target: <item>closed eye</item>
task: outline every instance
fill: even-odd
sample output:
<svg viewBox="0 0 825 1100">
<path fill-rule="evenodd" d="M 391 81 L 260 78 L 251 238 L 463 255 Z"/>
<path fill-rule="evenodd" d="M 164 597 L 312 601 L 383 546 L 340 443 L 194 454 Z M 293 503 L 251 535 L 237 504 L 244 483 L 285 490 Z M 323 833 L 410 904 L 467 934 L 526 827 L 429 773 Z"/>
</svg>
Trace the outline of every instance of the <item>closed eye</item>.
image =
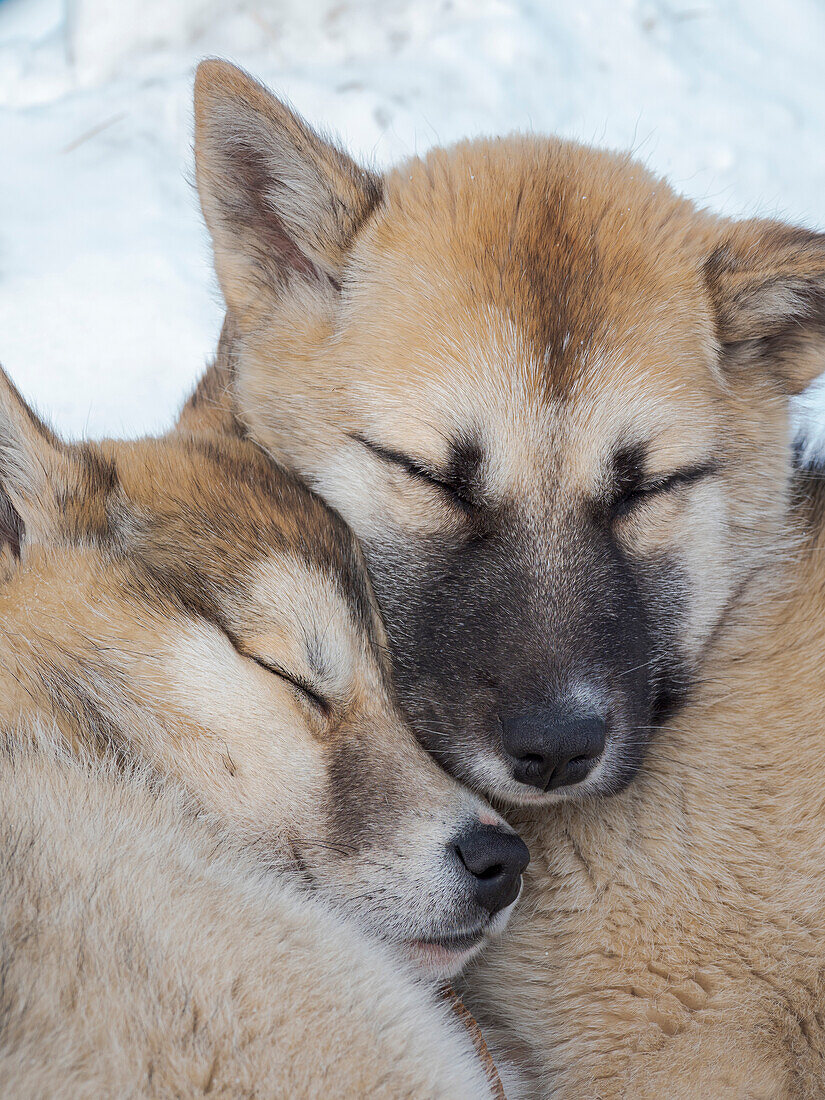
<svg viewBox="0 0 825 1100">
<path fill-rule="evenodd" d="M 402 469 L 411 477 L 436 487 L 455 504 L 464 510 L 468 511 L 473 509 L 474 503 L 465 485 L 456 483 L 448 475 L 404 454 L 378 444 L 359 434 L 353 433 L 352 437 L 379 458 Z"/>
<path fill-rule="evenodd" d="M 314 687 L 302 678 L 288 672 L 279 666 L 265 659 L 249 654 L 243 654 L 263 669 L 287 682 L 311 704 L 326 716 L 330 713 L 331 709 L 330 703 L 316 691 Z"/>
<path fill-rule="evenodd" d="M 667 475 L 652 479 L 642 484 L 630 487 L 622 492 L 614 501 L 612 508 L 614 516 L 623 516 L 649 499 L 698 482 L 719 473 L 719 463 L 711 461 L 684 468 Z"/>
</svg>

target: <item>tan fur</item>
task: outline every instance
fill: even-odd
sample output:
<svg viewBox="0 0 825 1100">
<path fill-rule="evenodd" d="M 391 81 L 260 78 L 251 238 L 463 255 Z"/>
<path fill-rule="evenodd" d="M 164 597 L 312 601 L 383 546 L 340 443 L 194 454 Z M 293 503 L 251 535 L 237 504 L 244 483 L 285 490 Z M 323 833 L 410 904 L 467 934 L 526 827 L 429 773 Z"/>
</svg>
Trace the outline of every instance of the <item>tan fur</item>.
<svg viewBox="0 0 825 1100">
<path fill-rule="evenodd" d="M 731 521 L 727 544 L 712 547 L 718 564 L 716 603 L 726 599 L 727 554 L 746 559 L 765 541 L 772 543 L 785 501 L 773 489 L 784 477 L 785 406 L 760 377 L 721 378 L 712 366 L 718 348 L 710 306 L 700 284 L 701 261 L 725 233 L 629 160 L 561 143 L 512 138 L 433 151 L 426 162 L 402 166 L 388 177 L 383 207 L 355 241 L 342 317 L 324 332 L 307 318 L 310 302 L 300 288 L 277 306 L 286 316 L 241 330 L 235 353 L 242 365 L 236 381 L 238 407 L 254 438 L 310 477 L 362 535 L 372 533 L 369 518 L 353 512 L 368 485 L 379 495 L 383 526 L 421 536 L 456 524 L 424 486 L 408 486 L 400 475 L 382 470 L 347 433 L 365 433 L 438 466 L 445 460 L 445 437 L 469 423 L 494 421 L 497 434 L 488 440 L 488 485 L 494 498 L 526 501 L 539 513 L 553 506 L 539 492 L 547 469 L 555 470 L 557 492 L 571 498 L 598 488 L 607 446 L 640 430 L 657 440 L 650 467 L 666 472 L 710 450 L 729 465 Z M 570 274 L 571 294 L 579 294 L 565 331 L 540 335 L 570 350 L 547 378 L 530 327 L 530 303 L 519 302 L 517 289 L 500 279 L 497 257 L 506 256 L 511 227 L 523 217 L 538 159 L 545 188 L 563 179 L 583 194 L 560 247 L 540 222 L 525 232 L 523 263 L 544 263 L 549 270 L 587 264 L 586 243 L 598 224 L 604 284 L 594 304 L 583 272 Z M 658 538 L 666 544 L 681 541 L 671 515 L 662 515 Z M 705 553 L 703 511 L 683 521 Z M 230 309 L 243 309 L 238 292 L 226 287 Z M 575 389 L 575 401 L 556 405 L 569 386 Z M 482 264 L 478 286 L 463 274 Z M 344 469 L 350 484 L 344 487 L 331 471 Z M 658 531 L 654 528 L 645 541 L 655 548 Z M 575 359 L 585 344 L 586 360 Z"/>
<path fill-rule="evenodd" d="M 354 204 L 352 219 L 330 231 L 323 279 L 280 250 L 273 278 L 243 248 L 226 257 L 228 227 L 235 224 L 261 241 L 283 221 L 278 187 L 259 185 L 260 158 L 236 157 L 227 135 L 256 132 L 267 150 L 290 138 L 291 116 L 238 73 L 212 62 L 196 86 L 196 155 L 202 200 L 228 310 L 237 321 L 232 390 L 235 413 L 255 440 L 307 477 L 362 538 L 396 651 L 414 672 L 401 697 L 419 722 L 419 736 L 454 773 L 509 803 L 569 799 L 567 806 L 517 814 L 533 848 L 527 900 L 515 936 L 474 967 L 468 986 L 478 1010 L 496 1008 L 505 1034 L 533 1048 L 542 1096 L 815 1097 L 823 1093 L 823 801 L 821 797 L 823 573 L 818 533 L 800 552 L 792 489 L 788 395 L 800 392 L 825 366 L 825 236 L 760 219 L 735 224 L 698 210 L 628 158 L 536 136 L 467 142 L 403 164 L 382 179 L 380 200 Z M 542 795 L 511 782 L 500 746 L 500 720 L 521 682 L 506 680 L 537 632 L 566 621 L 575 640 L 578 618 L 611 594 L 591 587 L 581 565 L 617 447 L 628 440 L 644 442 L 646 478 L 713 459 L 714 477 L 648 496 L 610 522 L 610 540 L 627 559 L 666 565 L 659 606 L 683 606 L 676 649 L 687 671 L 687 706 L 652 740 L 647 761 L 628 790 L 605 802 L 589 796 L 610 786 L 589 781 Z M 417 638 L 411 634 L 422 593 L 398 599 L 405 577 L 436 560 L 452 588 L 471 559 L 515 531 L 493 573 L 496 600 L 477 607 L 469 584 L 451 618 Z M 484 456 L 470 508 L 456 508 L 437 485 L 453 441 L 469 433 Z M 319 222 L 308 202 L 289 240 L 312 255 Z M 523 675 L 533 684 L 553 666 L 557 653 L 550 643 Z M 508 605 L 507 565 L 520 556 L 515 595 L 527 588 L 529 601 Z M 315 152 L 304 168 L 348 204 Z M 443 637 L 461 620 L 474 625 L 448 649 L 460 669 L 445 661 Z M 437 475 L 434 483 L 385 458 L 390 451 Z M 236 98 L 261 104 L 257 131 L 234 105 Z M 625 749 L 651 738 L 650 719 L 629 728 Z M 457 695 L 440 725 L 432 718 L 441 691 Z M 609 739 L 596 775 L 615 763 Z M 432 624 L 440 592 L 435 584 L 426 611 Z M 474 683 L 487 646 L 494 658 Z"/>
<path fill-rule="evenodd" d="M 0 755 L 0 1094 L 18 1099 L 91 1100 L 102 1097 L 304 1097 L 467 1098 L 489 1096 L 489 1089 L 468 1038 L 428 987 L 416 982 L 396 957 L 282 877 L 263 873 L 258 862 L 195 812 L 182 792 L 138 774 L 126 775 L 98 762 L 83 762 L 42 745 L 40 751 Z"/>
<path fill-rule="evenodd" d="M 631 159 L 548 138 L 514 136 L 468 142 L 404 163 L 378 181 L 319 138 L 255 82 L 224 63 L 204 63 L 196 83 L 196 159 L 200 194 L 233 330 L 227 408 L 258 443 L 305 476 L 362 539 L 395 650 L 400 695 L 427 746 L 459 777 L 510 802 L 550 801 L 616 789 L 635 768 L 633 740 L 650 718 L 634 713 L 616 685 L 624 670 L 591 685 L 585 678 L 612 653 L 576 653 L 577 622 L 617 589 L 588 592 L 587 531 L 607 524 L 615 455 L 634 444 L 643 451 L 641 483 L 654 483 L 679 470 L 711 466 L 714 475 L 645 499 L 632 513 L 609 520 L 610 536 L 622 556 L 660 572 L 654 610 L 670 631 L 669 608 L 681 608 L 669 649 L 675 694 L 700 673 L 706 648 L 741 588 L 786 542 L 790 467 L 788 395 L 800 391 L 821 369 L 825 336 L 825 244 L 821 236 L 768 221 L 733 223 L 698 210 Z M 578 692 L 614 715 L 614 736 L 585 782 L 545 794 L 510 777 L 498 719 L 511 705 L 526 713 Z M 449 620 L 436 619 L 438 584 L 433 582 L 421 641 L 413 642 L 414 597 L 403 594 L 422 558 L 434 577 L 461 574 L 467 544 L 492 557 L 497 538 L 503 549 Z M 474 507 L 456 508 L 438 486 L 457 441 L 469 438 L 478 449 Z M 489 628 L 507 639 L 483 662 L 466 621 L 490 622 L 498 607 L 471 603 L 485 586 L 500 593 L 501 619 Z M 453 670 L 427 649 L 427 630 L 457 634 L 449 649 L 465 662 Z M 514 623 L 520 618 L 537 651 L 528 659 Z M 662 654 L 642 653 L 635 665 L 662 670 Z M 203 385 L 210 386 L 229 360 L 227 350 Z M 436 477 L 410 477 L 409 462 Z"/>
<path fill-rule="evenodd" d="M 499 1022 L 534 1047 L 544 1097 L 724 1097 L 797 1100 L 820 1097 L 825 1086 L 825 813 L 820 764 L 825 734 L 821 674 L 825 652 L 825 497 L 818 486 L 809 509 L 811 528 L 797 559 L 777 566 L 745 599 L 707 660 L 707 678 L 695 700 L 655 737 L 644 768 L 631 788 L 607 801 L 562 809 L 550 815 L 515 813 L 511 818 L 528 839 L 534 856 L 520 918 L 512 924 L 507 943 L 493 951 L 466 979 L 477 1006 L 493 1007 Z"/>
<path fill-rule="evenodd" d="M 0 1091 L 4 1095 L 297 1095 L 473 1096 L 488 1093 L 468 1042 L 433 1003 L 433 979 L 448 977 L 506 924 L 512 904 L 485 909 L 455 841 L 468 830 L 491 829 L 526 851 L 495 813 L 436 767 L 400 716 L 389 678 L 383 629 L 356 544 L 343 524 L 286 471 L 276 469 L 252 443 L 225 433 L 179 431 L 165 439 L 67 445 L 48 432 L 0 370 L 0 785 L 0 976 Z M 192 808 L 163 790 L 179 782 Z M 43 730 L 65 754 L 50 757 Z"/>
<path fill-rule="evenodd" d="M 0 620 L 5 630 L 0 655 L 0 721 L 8 727 L 40 713 L 50 715 L 66 741 L 85 751 L 115 751 L 128 760 L 143 760 L 183 781 L 201 802 L 272 863 L 299 859 L 318 887 L 351 904 L 380 934 L 409 943 L 429 938 L 426 926 L 455 909 L 457 925 L 475 926 L 476 916 L 463 917 L 449 840 L 474 821 L 496 822 L 495 815 L 438 769 L 417 744 L 398 711 L 388 677 L 384 636 L 356 547 L 344 526 L 287 474 L 277 472 L 253 444 L 223 434 L 185 435 L 179 431 L 170 439 L 64 447 L 32 421 L 4 377 L 0 376 L 0 423 L 6 418 L 9 445 L 0 459 L 10 500 L 20 511 L 27 532 L 22 560 L 0 591 Z M 311 685 L 324 704 L 318 708 L 283 676 Z"/>
</svg>

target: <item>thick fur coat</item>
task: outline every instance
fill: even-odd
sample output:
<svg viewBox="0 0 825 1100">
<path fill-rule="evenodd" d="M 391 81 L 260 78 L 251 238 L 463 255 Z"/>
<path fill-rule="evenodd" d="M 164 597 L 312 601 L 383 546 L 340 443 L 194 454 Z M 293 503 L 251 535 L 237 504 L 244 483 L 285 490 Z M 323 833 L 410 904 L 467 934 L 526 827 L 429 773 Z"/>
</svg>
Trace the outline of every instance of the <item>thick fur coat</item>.
<svg viewBox="0 0 825 1100">
<path fill-rule="evenodd" d="M 281 876 L 268 872 L 195 811 L 182 790 L 45 748 L 40 751 L 2 751 L 0 768 L 0 1096 L 76 1100 L 106 1097 L 304 1097 L 467 1098 L 486 1097 L 490 1090 L 467 1033 L 429 987 L 417 982 L 391 953 Z"/>
<path fill-rule="evenodd" d="M 240 423 L 259 444 L 306 478 L 360 536 L 386 622 L 400 695 L 420 739 L 450 772 L 511 807 L 534 857 L 515 933 L 477 964 L 468 982 L 478 1010 L 497 1011 L 505 1033 L 533 1048 L 540 1094 L 555 1097 L 811 1097 L 823 1095 L 825 921 L 822 779 L 825 587 L 817 505 L 793 500 L 789 402 L 825 368 L 825 235 L 767 220 L 729 221 L 698 209 L 629 158 L 539 136 L 469 141 L 412 159 L 379 178 L 327 143 L 246 75 L 216 61 L 200 68 L 195 103 L 197 180 L 229 316 L 222 358 L 187 416 L 226 419 L 229 391 Z"/>
<path fill-rule="evenodd" d="M 466 977 L 472 1001 L 532 1047 L 542 1098 L 727 1098 L 739 1100 L 813 1100 L 825 1092 L 825 806 L 821 769 L 825 730 L 822 677 L 825 642 L 825 500 L 819 473 L 799 477 L 801 540 L 744 598 L 708 658 L 706 679 L 689 706 L 655 735 L 644 767 L 631 788 L 611 799 L 510 815 L 529 841 L 533 857 L 521 910 L 505 942 L 495 947 Z"/>
<path fill-rule="evenodd" d="M 405 725 L 392 694 L 380 620 L 355 543 L 339 519 L 249 442 L 214 433 L 128 443 L 65 445 L 39 420 L 0 370 L 0 1096 L 29 1098 L 217 1096 L 474 1097 L 491 1095 L 472 1038 L 435 989 L 502 927 L 519 892 L 527 848 L 494 812 L 435 766 Z"/>
</svg>

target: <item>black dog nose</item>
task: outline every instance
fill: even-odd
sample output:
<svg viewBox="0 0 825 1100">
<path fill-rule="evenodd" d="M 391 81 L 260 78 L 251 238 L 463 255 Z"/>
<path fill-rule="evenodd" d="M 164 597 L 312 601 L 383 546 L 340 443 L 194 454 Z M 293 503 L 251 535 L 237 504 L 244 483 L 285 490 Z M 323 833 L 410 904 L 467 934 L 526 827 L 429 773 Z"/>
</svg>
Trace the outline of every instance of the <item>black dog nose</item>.
<svg viewBox="0 0 825 1100">
<path fill-rule="evenodd" d="M 472 887 L 475 900 L 493 916 L 516 900 L 520 889 L 521 874 L 529 863 L 530 856 L 526 845 L 516 833 L 500 827 L 478 824 L 462 833 L 452 845 L 460 861 L 472 877 Z"/>
<path fill-rule="evenodd" d="M 546 791 L 579 783 L 588 775 L 604 748 L 606 737 L 606 723 L 603 717 L 555 707 L 535 714 L 502 720 L 502 745 L 511 760 L 514 777 L 520 782 Z"/>
</svg>

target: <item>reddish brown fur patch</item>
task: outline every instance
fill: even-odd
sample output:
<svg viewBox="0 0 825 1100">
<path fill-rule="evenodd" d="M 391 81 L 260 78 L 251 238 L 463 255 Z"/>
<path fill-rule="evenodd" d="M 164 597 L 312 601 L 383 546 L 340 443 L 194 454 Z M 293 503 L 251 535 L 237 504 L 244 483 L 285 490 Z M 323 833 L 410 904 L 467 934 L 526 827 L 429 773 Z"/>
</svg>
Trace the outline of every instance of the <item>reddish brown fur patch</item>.
<svg viewBox="0 0 825 1100">
<path fill-rule="evenodd" d="M 387 179 L 385 213 L 367 231 L 369 253 L 379 253 L 387 266 L 413 255 L 411 293 L 421 295 L 426 276 L 434 277 L 439 295 L 455 320 L 474 315 L 485 302 L 495 307 L 528 337 L 538 374 L 550 388 L 547 397 L 565 396 L 582 368 L 582 356 L 615 343 L 661 322 L 660 308 L 673 302 L 674 285 L 695 299 L 680 306 L 679 320 L 689 318 L 688 306 L 698 309 L 698 323 L 708 315 L 701 305 L 698 263 L 708 226 L 698 217 L 694 208 L 631 159 L 552 140 L 512 137 L 432 151 L 423 161 L 403 165 Z"/>
</svg>

